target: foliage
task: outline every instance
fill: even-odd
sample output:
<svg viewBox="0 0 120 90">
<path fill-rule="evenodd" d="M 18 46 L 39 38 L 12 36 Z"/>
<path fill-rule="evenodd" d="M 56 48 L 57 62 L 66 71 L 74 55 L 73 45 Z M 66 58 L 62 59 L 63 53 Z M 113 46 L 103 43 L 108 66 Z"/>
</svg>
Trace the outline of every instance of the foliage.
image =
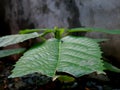
<svg viewBox="0 0 120 90">
<path fill-rule="evenodd" d="M 19 43 L 32 38 L 38 37 L 39 35 L 39 34 L 35 32 L 33 33 L 28 34 L 16 35 L 12 35 L 4 36 L 0 38 L 0 47 L 3 47 L 14 44 Z"/>
<path fill-rule="evenodd" d="M 65 37 L 60 40 L 53 38 L 54 39 L 50 39 L 44 43 L 34 47 L 26 52 L 23 57 L 21 57 L 19 61 L 16 63 L 15 67 L 16 67 L 13 71 L 13 73 L 11 77 L 13 77 L 17 76 L 17 77 L 25 75 L 31 73 L 35 72 L 39 72 L 43 74 L 48 76 L 53 77 L 56 75 L 56 71 L 61 72 L 66 72 L 76 77 L 80 77 L 80 76 L 91 73 L 96 71 L 98 72 L 102 72 L 103 68 L 102 60 L 100 60 L 101 56 L 101 52 L 100 51 L 97 43 L 90 39 L 83 37 L 79 38 L 67 36 L 68 37 Z M 30 64 L 25 64 L 25 63 L 29 63 Z"/>
<path fill-rule="evenodd" d="M 86 28 L 77 28 L 69 29 L 59 28 L 55 27 L 54 29 L 36 29 L 20 31 L 20 34 L 18 35 L 12 35 L 4 36 L 0 38 L 0 47 L 2 47 L 18 43 L 33 38 L 40 37 L 44 38 L 45 35 L 49 33 L 53 33 L 54 35 L 54 37 L 47 40 L 41 43 L 41 42 L 33 46 L 26 52 L 24 54 L 15 65 L 15 68 L 14 68 L 10 77 L 18 77 L 36 72 L 55 78 L 57 76 L 57 72 L 62 72 L 67 73 L 75 77 L 78 77 L 95 72 L 99 73 L 97 74 L 104 73 L 104 70 L 108 69 L 109 70 L 115 71 L 117 69 L 116 73 L 117 72 L 119 72 L 119 69 L 115 67 L 108 63 L 104 63 L 102 59 L 101 52 L 98 42 L 103 41 L 103 38 L 102 40 L 98 39 L 93 39 L 85 37 L 80 37 L 70 36 L 71 31 L 72 32 L 76 32 L 89 31 L 89 32 L 93 31 L 102 32 L 110 34 L 120 34 L 120 31 L 118 30 L 111 31 L 102 29 Z M 40 34 L 36 32 L 41 32 Z M 7 54 L 10 55 L 12 54 Z M 110 66 L 111 68 L 108 67 Z"/>
<path fill-rule="evenodd" d="M 5 57 L 10 55 L 17 54 L 21 53 L 25 51 L 25 48 L 19 48 L 17 49 L 12 49 L 4 50 L 0 50 L 0 58 Z"/>
</svg>

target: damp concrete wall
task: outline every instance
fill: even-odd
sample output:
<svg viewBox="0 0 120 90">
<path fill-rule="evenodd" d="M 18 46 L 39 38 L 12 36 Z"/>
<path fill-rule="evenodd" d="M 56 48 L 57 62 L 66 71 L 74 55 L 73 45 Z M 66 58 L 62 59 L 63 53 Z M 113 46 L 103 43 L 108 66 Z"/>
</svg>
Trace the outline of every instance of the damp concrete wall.
<svg viewBox="0 0 120 90">
<path fill-rule="evenodd" d="M 1 7 L 4 8 L 4 22 L 7 23 L 7 27 L 9 24 L 9 32 L 12 34 L 19 33 L 17 32 L 21 29 L 32 28 L 44 28 L 48 27 L 49 28 L 53 28 L 54 26 L 71 28 L 74 27 L 88 27 L 105 28 L 110 30 L 119 29 L 120 29 L 120 0 L 5 0 L 4 2 L 4 6 Z M 102 43 L 102 49 L 106 54 L 104 55 L 108 57 L 112 60 L 118 62 L 120 62 L 120 35 L 110 35 L 101 33 L 97 33 L 96 32 L 92 33 L 87 33 L 86 36 L 94 38 L 106 38 L 110 39 L 110 40 L 104 43 Z M 0 3 L 2 3 L 2 0 L 0 0 Z M 2 11 L 1 8 L 0 11 Z"/>
</svg>

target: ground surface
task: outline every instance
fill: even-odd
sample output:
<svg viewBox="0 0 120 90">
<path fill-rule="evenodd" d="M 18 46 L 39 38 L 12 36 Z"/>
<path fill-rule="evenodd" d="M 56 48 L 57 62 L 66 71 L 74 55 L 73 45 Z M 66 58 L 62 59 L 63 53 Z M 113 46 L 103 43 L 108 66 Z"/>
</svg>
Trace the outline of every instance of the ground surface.
<svg viewBox="0 0 120 90">
<path fill-rule="evenodd" d="M 6 78 L 10 75 L 12 68 L 13 70 L 13 64 L 15 63 L 6 62 L 1 60 L 0 63 L 0 90 L 120 90 L 120 74 L 115 73 L 106 71 L 108 79 L 104 79 L 107 77 L 101 77 L 101 81 L 96 78 L 92 78 L 87 76 L 82 76 L 84 77 L 77 78 L 75 82 L 67 83 L 57 81 L 57 80 L 53 82 L 50 80 L 52 79 L 45 76 L 41 76 L 43 75 L 37 74 L 38 73 L 28 75 L 21 78 L 13 78 L 15 79 Z M 98 77 L 99 78 L 100 80 L 100 77 Z"/>
</svg>

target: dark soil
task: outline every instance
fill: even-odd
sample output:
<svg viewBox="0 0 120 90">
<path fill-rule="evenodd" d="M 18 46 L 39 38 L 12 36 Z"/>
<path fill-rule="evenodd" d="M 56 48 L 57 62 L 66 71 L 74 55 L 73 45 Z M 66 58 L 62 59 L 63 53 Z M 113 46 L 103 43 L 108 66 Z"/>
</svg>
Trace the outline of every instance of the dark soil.
<svg viewBox="0 0 120 90">
<path fill-rule="evenodd" d="M 8 78 L 9 74 L 10 76 L 11 71 L 13 68 L 14 63 L 6 62 L 5 62 L 1 60 L 0 63 L 0 90 L 120 90 L 120 74 L 106 71 L 107 75 L 108 76 L 104 76 L 100 77 L 101 76 L 95 77 L 90 76 L 92 75 L 87 75 L 76 79 L 76 81 L 69 83 L 61 82 L 57 80 L 56 81 L 52 81 L 51 78 L 47 77 L 37 73 L 31 74 L 23 77 L 17 78 Z"/>
</svg>

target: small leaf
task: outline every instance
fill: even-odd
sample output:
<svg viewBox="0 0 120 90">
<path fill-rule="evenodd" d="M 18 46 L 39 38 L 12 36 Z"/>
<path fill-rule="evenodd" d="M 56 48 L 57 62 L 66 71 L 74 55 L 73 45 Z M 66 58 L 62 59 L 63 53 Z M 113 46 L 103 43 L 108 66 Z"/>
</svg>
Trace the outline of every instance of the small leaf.
<svg viewBox="0 0 120 90">
<path fill-rule="evenodd" d="M 76 79 L 72 77 L 67 75 L 60 75 L 57 79 L 62 82 L 68 83 L 76 81 L 74 80 Z"/>
<path fill-rule="evenodd" d="M 120 69 L 107 62 L 104 61 L 104 66 L 106 69 L 107 70 L 118 73 L 120 73 Z"/>
<path fill-rule="evenodd" d="M 4 50 L 0 50 L 0 58 L 5 57 L 10 55 L 17 54 L 21 53 L 25 51 L 25 48 L 20 48 L 18 49 L 12 49 Z"/>
<path fill-rule="evenodd" d="M 26 34 L 36 32 L 40 32 L 40 30 L 38 29 L 24 29 L 26 30 L 21 30 L 20 29 L 19 34 Z"/>
<path fill-rule="evenodd" d="M 29 39 L 39 37 L 39 34 L 35 32 L 33 33 L 28 34 L 16 35 L 12 35 L 4 36 L 0 38 L 0 47 L 4 47 L 10 45 L 22 42 Z"/>
<path fill-rule="evenodd" d="M 101 58 L 102 57 L 101 54 L 100 48 L 96 42 L 92 39 L 87 38 L 83 37 L 78 37 L 80 38 L 68 36 L 66 37 L 65 37 L 60 40 L 54 38 L 49 40 L 42 44 L 36 46 L 29 50 L 25 53 L 24 54 L 16 64 L 15 67 L 12 72 L 13 72 L 11 76 L 9 77 L 17 77 L 36 72 L 38 72 L 48 76 L 52 77 L 56 76 L 56 71 L 61 72 L 65 72 L 70 74 L 76 77 L 78 77 L 94 72 L 103 73 L 104 68 L 103 65 Z"/>
<path fill-rule="evenodd" d="M 44 32 L 48 32 L 53 31 L 53 29 L 49 29 L 45 28 L 47 29 L 30 29 L 20 30 L 19 33 L 22 34 L 26 34 L 35 32 L 39 32 L 43 31 Z"/>
<path fill-rule="evenodd" d="M 93 40 L 99 43 L 100 42 L 108 41 L 110 39 L 95 39 Z"/>
<path fill-rule="evenodd" d="M 120 34 L 120 30 L 110 30 L 97 28 L 71 28 L 73 29 L 69 29 L 68 32 L 101 32 L 109 34 Z"/>
</svg>

